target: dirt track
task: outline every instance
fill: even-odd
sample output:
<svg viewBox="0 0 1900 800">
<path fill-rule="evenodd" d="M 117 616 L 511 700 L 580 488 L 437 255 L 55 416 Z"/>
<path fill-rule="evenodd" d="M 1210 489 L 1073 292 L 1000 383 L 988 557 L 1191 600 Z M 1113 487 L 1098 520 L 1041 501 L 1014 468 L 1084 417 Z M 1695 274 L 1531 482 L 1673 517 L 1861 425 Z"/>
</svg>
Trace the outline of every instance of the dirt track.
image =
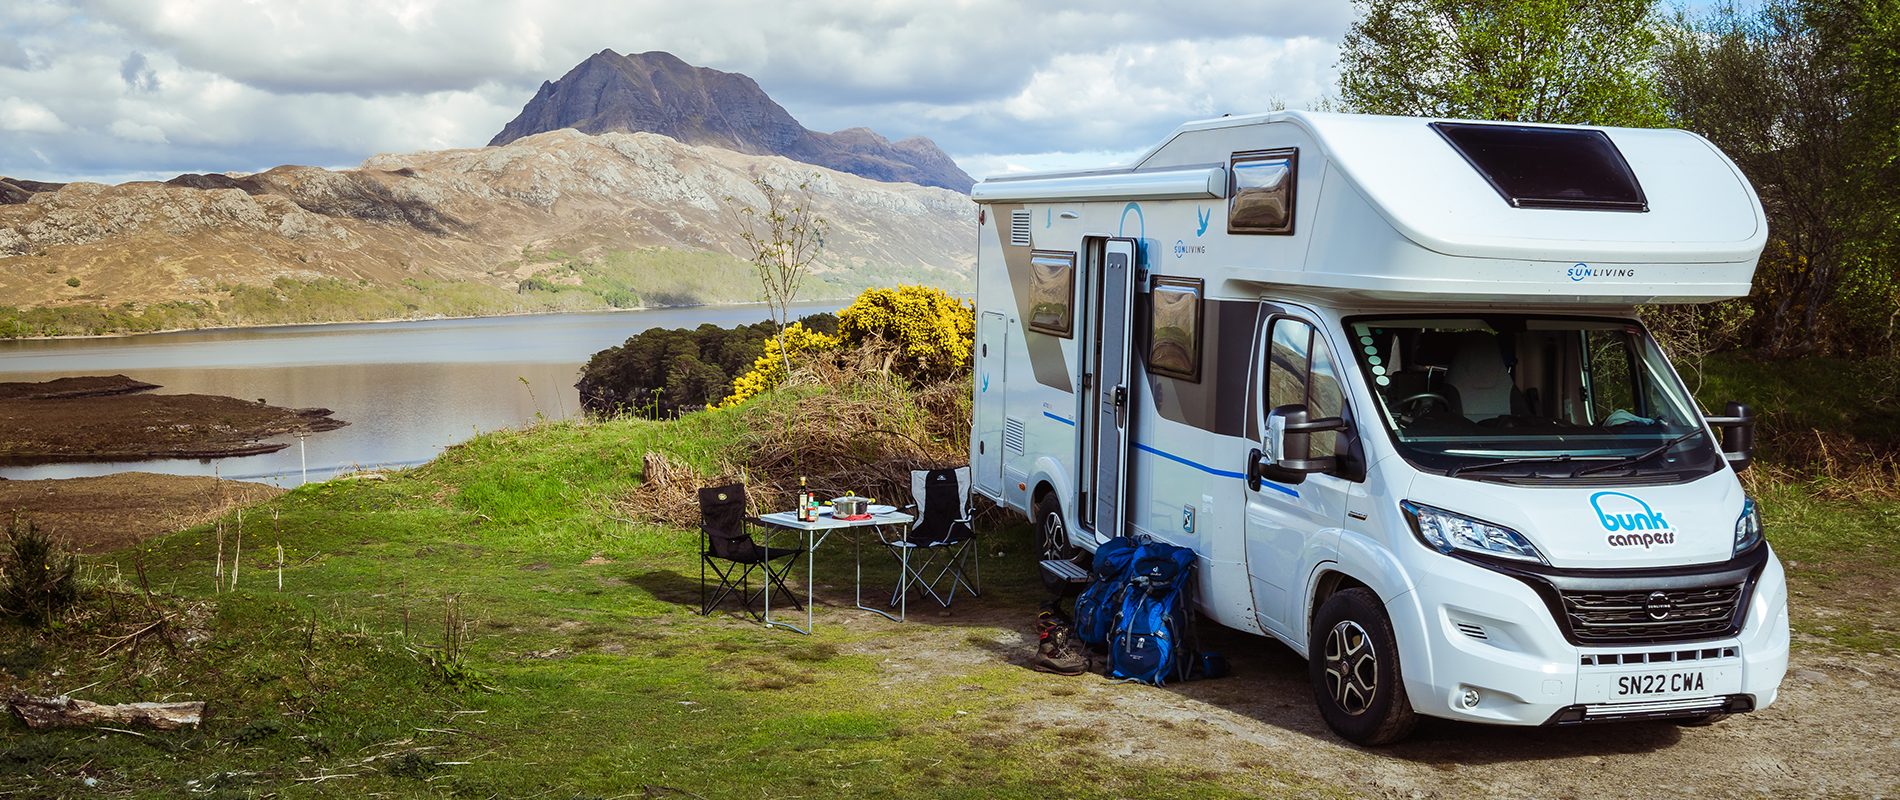
<svg viewBox="0 0 1900 800">
<path fill-rule="evenodd" d="M 10 520 L 15 513 L 36 524 L 81 553 L 102 553 L 120 549 L 147 538 L 208 522 L 234 507 L 255 503 L 281 494 L 284 490 L 263 484 L 223 480 L 210 477 L 162 475 L 128 471 L 100 477 L 29 481 L 0 479 L 0 511 Z"/>
<path fill-rule="evenodd" d="M 972 695 L 967 711 L 991 720 L 995 731 L 1054 728 L 1072 732 L 1093 757 L 1216 772 L 1271 770 L 1374 798 L 1718 798 L 1900 798 L 1900 722 L 1900 657 L 1797 652 L 1778 703 L 1760 712 L 1736 716 L 1709 727 L 1687 728 L 1667 722 L 1620 723 L 1560 728 L 1505 728 L 1426 719 L 1408 741 L 1374 750 L 1349 745 L 1329 732 L 1314 706 L 1305 663 L 1284 647 L 1253 636 L 1217 628 L 1203 631 L 1203 647 L 1230 655 L 1236 674 L 1225 678 L 1159 688 L 1108 681 L 1099 675 L 1061 677 L 1036 673 L 1031 684 L 1041 697 Z M 900 627 L 854 611 L 834 611 L 830 621 L 864 629 L 892 631 L 857 648 L 883 660 L 884 682 L 934 680 L 950 686 L 959 672 L 1003 661 L 1025 666 L 1034 649 L 1034 636 L 1019 630 L 1027 613 L 972 609 L 950 618 Z"/>
</svg>

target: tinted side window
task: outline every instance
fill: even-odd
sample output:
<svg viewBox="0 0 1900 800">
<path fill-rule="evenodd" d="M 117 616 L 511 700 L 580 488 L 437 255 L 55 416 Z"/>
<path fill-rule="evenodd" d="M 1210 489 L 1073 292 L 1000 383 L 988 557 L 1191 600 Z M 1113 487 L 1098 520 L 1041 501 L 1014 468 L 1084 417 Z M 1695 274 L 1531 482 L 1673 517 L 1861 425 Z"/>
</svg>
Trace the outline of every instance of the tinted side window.
<svg viewBox="0 0 1900 800">
<path fill-rule="evenodd" d="M 1228 233 L 1289 235 L 1293 233 L 1297 177 L 1297 150 L 1280 150 L 1255 153 L 1237 153 L 1230 159 Z"/>
<path fill-rule="evenodd" d="M 1148 368 L 1151 372 L 1198 382 L 1201 350 L 1201 302 L 1202 280 L 1157 276 L 1149 293 L 1151 306 Z"/>
<path fill-rule="evenodd" d="M 1028 326 L 1032 329 L 1066 338 L 1072 335 L 1075 259 L 1074 253 L 1043 251 L 1033 251 L 1031 261 L 1030 292 L 1031 308 Z"/>
</svg>

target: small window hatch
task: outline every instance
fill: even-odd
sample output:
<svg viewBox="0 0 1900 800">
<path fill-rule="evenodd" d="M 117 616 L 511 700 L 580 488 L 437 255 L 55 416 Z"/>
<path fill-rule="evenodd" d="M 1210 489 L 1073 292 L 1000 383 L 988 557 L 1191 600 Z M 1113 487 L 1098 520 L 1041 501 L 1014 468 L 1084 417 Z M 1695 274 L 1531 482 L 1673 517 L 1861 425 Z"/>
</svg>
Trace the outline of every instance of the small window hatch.
<svg viewBox="0 0 1900 800">
<path fill-rule="evenodd" d="M 1609 136 L 1598 130 L 1491 124 L 1433 122 L 1431 126 L 1514 208 L 1647 212 L 1647 201 L 1635 175 Z"/>
</svg>

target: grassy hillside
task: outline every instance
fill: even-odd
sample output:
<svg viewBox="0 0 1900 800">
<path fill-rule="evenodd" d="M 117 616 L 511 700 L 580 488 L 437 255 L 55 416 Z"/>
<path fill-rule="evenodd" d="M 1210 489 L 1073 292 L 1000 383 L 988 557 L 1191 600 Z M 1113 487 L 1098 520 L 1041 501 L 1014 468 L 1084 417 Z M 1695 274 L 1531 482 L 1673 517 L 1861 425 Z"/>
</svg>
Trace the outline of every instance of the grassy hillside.
<svg viewBox="0 0 1900 800">
<path fill-rule="evenodd" d="M 268 286 L 219 283 L 199 300 L 144 304 L 42 306 L 33 308 L 0 307 L 0 338 L 110 334 L 213 327 L 444 317 L 461 317 L 627 308 L 758 302 L 758 278 L 749 264 L 723 254 L 662 248 L 584 248 L 576 241 L 569 248 L 589 255 L 574 255 L 563 249 L 524 253 L 523 259 L 503 263 L 488 274 L 495 284 L 412 277 L 390 286 L 363 280 L 278 278 Z M 938 286 L 952 292 L 968 292 L 972 286 L 970 275 L 920 266 L 820 267 L 807 281 L 801 299 L 839 299 L 852 297 L 866 288 L 884 288 L 903 283 Z"/>
<path fill-rule="evenodd" d="M 206 724 L 183 732 L 68 730 L 29 733 L 16 718 L 0 723 L 0 790 L 47 797 L 105 792 L 138 797 L 492 796 L 582 798 L 632 796 L 1023 797 L 1234 797 L 1291 791 L 1327 796 L 1331 791 L 1271 768 L 1216 774 L 1095 758 L 1089 733 L 1037 718 L 1043 699 L 1076 692 L 1074 680 L 1038 674 L 1011 662 L 1028 655 L 1021 638 L 1042 595 L 1025 524 L 985 533 L 982 599 L 959 598 L 950 617 L 916 605 L 905 626 L 852 609 L 852 549 L 839 539 L 819 549 L 820 628 L 813 638 L 762 628 L 729 612 L 700 617 L 696 530 L 632 520 L 640 504 L 693 517 L 689 501 L 640 492 L 644 455 L 655 450 L 708 476 L 732 469 L 733 455 L 770 449 L 791 415 L 852 405 L 882 414 L 893 432 L 920 420 L 877 388 L 847 391 L 789 388 L 734 410 L 689 415 L 676 422 L 561 423 L 478 436 L 414 471 L 305 486 L 216 526 L 191 529 L 90 563 L 86 573 L 103 588 L 48 633 L 0 624 L 0 668 L 34 694 L 71 692 L 97 702 L 202 699 L 212 704 Z M 895 580 L 887 556 L 865 551 L 867 593 Z M 180 642 L 125 637 L 161 618 Z M 982 656 L 970 662 L 932 663 L 960 649 Z M 876 460 L 882 451 L 864 441 L 855 455 Z M 280 590 L 276 546 L 285 548 Z M 892 673 L 892 660 L 919 666 Z"/>
</svg>

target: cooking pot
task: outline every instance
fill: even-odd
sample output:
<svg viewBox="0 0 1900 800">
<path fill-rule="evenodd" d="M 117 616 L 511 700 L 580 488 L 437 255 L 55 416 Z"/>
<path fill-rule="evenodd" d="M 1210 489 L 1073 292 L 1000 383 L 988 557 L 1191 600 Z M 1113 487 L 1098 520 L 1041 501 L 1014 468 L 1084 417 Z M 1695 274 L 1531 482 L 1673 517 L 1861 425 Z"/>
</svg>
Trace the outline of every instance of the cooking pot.
<svg viewBox="0 0 1900 800">
<path fill-rule="evenodd" d="M 832 510 L 834 518 L 863 516 L 868 514 L 870 499 L 851 495 L 840 497 L 832 499 Z"/>
</svg>

